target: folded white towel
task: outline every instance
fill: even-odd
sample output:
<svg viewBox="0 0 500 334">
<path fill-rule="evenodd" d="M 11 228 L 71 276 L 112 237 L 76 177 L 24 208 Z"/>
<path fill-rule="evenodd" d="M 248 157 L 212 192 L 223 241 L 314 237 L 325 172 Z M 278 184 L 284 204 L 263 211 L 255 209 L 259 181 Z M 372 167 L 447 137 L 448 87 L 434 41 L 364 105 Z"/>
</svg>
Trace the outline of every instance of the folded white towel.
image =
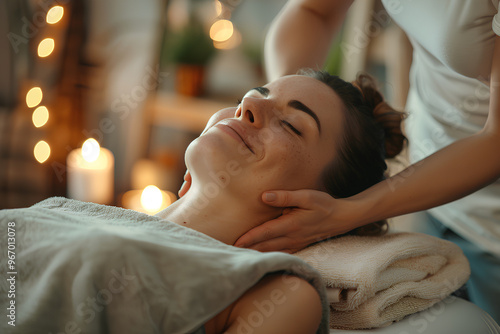
<svg viewBox="0 0 500 334">
<path fill-rule="evenodd" d="M 470 274 L 468 261 L 458 246 L 442 239 L 419 233 L 399 232 L 376 237 L 360 236 L 345 236 L 316 244 L 294 254 L 310 264 L 320 272 L 327 287 L 331 313 L 330 324 L 331 328 L 348 328 L 353 329 L 370 328 L 386 326 L 401 319 L 405 316 L 425 309 L 440 301 L 459 288 L 466 282 Z"/>
</svg>

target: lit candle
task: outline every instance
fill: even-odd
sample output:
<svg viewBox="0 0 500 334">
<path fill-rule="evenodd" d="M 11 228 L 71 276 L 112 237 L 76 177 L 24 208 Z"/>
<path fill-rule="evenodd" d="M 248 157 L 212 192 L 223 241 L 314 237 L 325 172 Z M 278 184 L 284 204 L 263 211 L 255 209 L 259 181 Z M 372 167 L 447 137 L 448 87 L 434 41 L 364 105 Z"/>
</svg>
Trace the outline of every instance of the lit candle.
<svg viewBox="0 0 500 334">
<path fill-rule="evenodd" d="M 89 139 L 83 143 L 82 149 L 76 149 L 70 152 L 67 158 L 67 175 L 68 197 L 83 201 L 105 204 L 109 204 L 113 202 L 114 157 L 109 149 L 101 148 L 95 139 Z"/>
<path fill-rule="evenodd" d="M 122 198 L 122 206 L 125 208 L 153 215 L 159 212 L 167 207 L 177 199 L 173 193 L 161 190 L 157 187 L 153 185 L 149 185 L 142 190 L 132 190 L 125 193 Z"/>
</svg>

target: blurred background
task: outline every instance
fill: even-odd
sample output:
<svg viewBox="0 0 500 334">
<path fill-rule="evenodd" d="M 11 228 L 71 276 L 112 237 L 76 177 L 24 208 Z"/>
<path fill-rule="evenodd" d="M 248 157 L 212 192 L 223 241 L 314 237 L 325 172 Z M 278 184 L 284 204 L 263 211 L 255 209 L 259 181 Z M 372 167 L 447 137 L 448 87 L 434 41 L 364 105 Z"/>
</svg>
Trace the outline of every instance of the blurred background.
<svg viewBox="0 0 500 334">
<path fill-rule="evenodd" d="M 263 55 L 264 38 L 271 22 L 287 0 L 98 0 L 5 0 L 0 3 L 0 150 L 0 209 L 25 207 L 52 196 L 62 196 L 100 203 L 121 206 L 153 214 L 175 199 L 185 171 L 183 156 L 187 145 L 200 134 L 210 116 L 221 108 L 235 105 L 248 89 L 266 83 Z M 378 0 L 365 0 L 355 2 L 339 35 L 332 45 L 326 70 L 351 81 L 359 70 L 366 70 L 378 78 L 389 101 L 399 109 L 404 106 L 408 83 L 408 71 L 411 60 L 411 49 L 405 35 L 390 20 Z"/>
</svg>

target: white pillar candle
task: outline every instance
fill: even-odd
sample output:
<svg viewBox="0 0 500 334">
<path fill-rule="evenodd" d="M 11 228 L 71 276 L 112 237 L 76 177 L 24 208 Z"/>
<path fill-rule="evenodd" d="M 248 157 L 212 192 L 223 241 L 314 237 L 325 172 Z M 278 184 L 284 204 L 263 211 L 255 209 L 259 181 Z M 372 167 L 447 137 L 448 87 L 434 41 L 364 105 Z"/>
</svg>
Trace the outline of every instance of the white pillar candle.
<svg viewBox="0 0 500 334">
<path fill-rule="evenodd" d="M 105 148 L 101 148 L 95 139 L 88 139 L 83 145 L 81 149 L 76 149 L 70 152 L 67 158 L 67 183 L 68 197 L 83 201 L 104 204 L 112 204 L 114 195 L 114 157 L 111 151 Z"/>
<path fill-rule="evenodd" d="M 122 206 L 125 208 L 153 215 L 161 211 L 167 207 L 177 199 L 173 193 L 161 190 L 155 186 L 150 185 L 141 190 L 132 190 L 125 193 L 122 198 Z"/>
</svg>

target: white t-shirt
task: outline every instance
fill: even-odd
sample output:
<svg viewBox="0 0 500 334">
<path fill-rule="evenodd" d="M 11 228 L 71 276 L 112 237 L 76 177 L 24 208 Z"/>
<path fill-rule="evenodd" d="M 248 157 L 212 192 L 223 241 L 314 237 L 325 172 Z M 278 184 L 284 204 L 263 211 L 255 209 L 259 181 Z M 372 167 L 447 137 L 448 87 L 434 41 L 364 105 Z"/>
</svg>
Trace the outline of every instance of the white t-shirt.
<svg viewBox="0 0 500 334">
<path fill-rule="evenodd" d="M 410 142 L 409 153 L 412 164 L 457 140 L 472 135 L 483 128 L 489 111 L 489 83 L 495 35 L 500 35 L 500 23 L 499 0 L 382 0 L 387 11 L 395 21 L 407 34 L 413 45 L 413 61 L 410 74 L 410 88 L 406 108 L 409 114 L 406 124 L 406 131 Z M 500 256 L 500 179 L 493 184 L 459 200 L 430 210 L 433 215 L 458 234 L 490 252 Z M 500 150 L 492 153 L 500 155 Z"/>
</svg>

